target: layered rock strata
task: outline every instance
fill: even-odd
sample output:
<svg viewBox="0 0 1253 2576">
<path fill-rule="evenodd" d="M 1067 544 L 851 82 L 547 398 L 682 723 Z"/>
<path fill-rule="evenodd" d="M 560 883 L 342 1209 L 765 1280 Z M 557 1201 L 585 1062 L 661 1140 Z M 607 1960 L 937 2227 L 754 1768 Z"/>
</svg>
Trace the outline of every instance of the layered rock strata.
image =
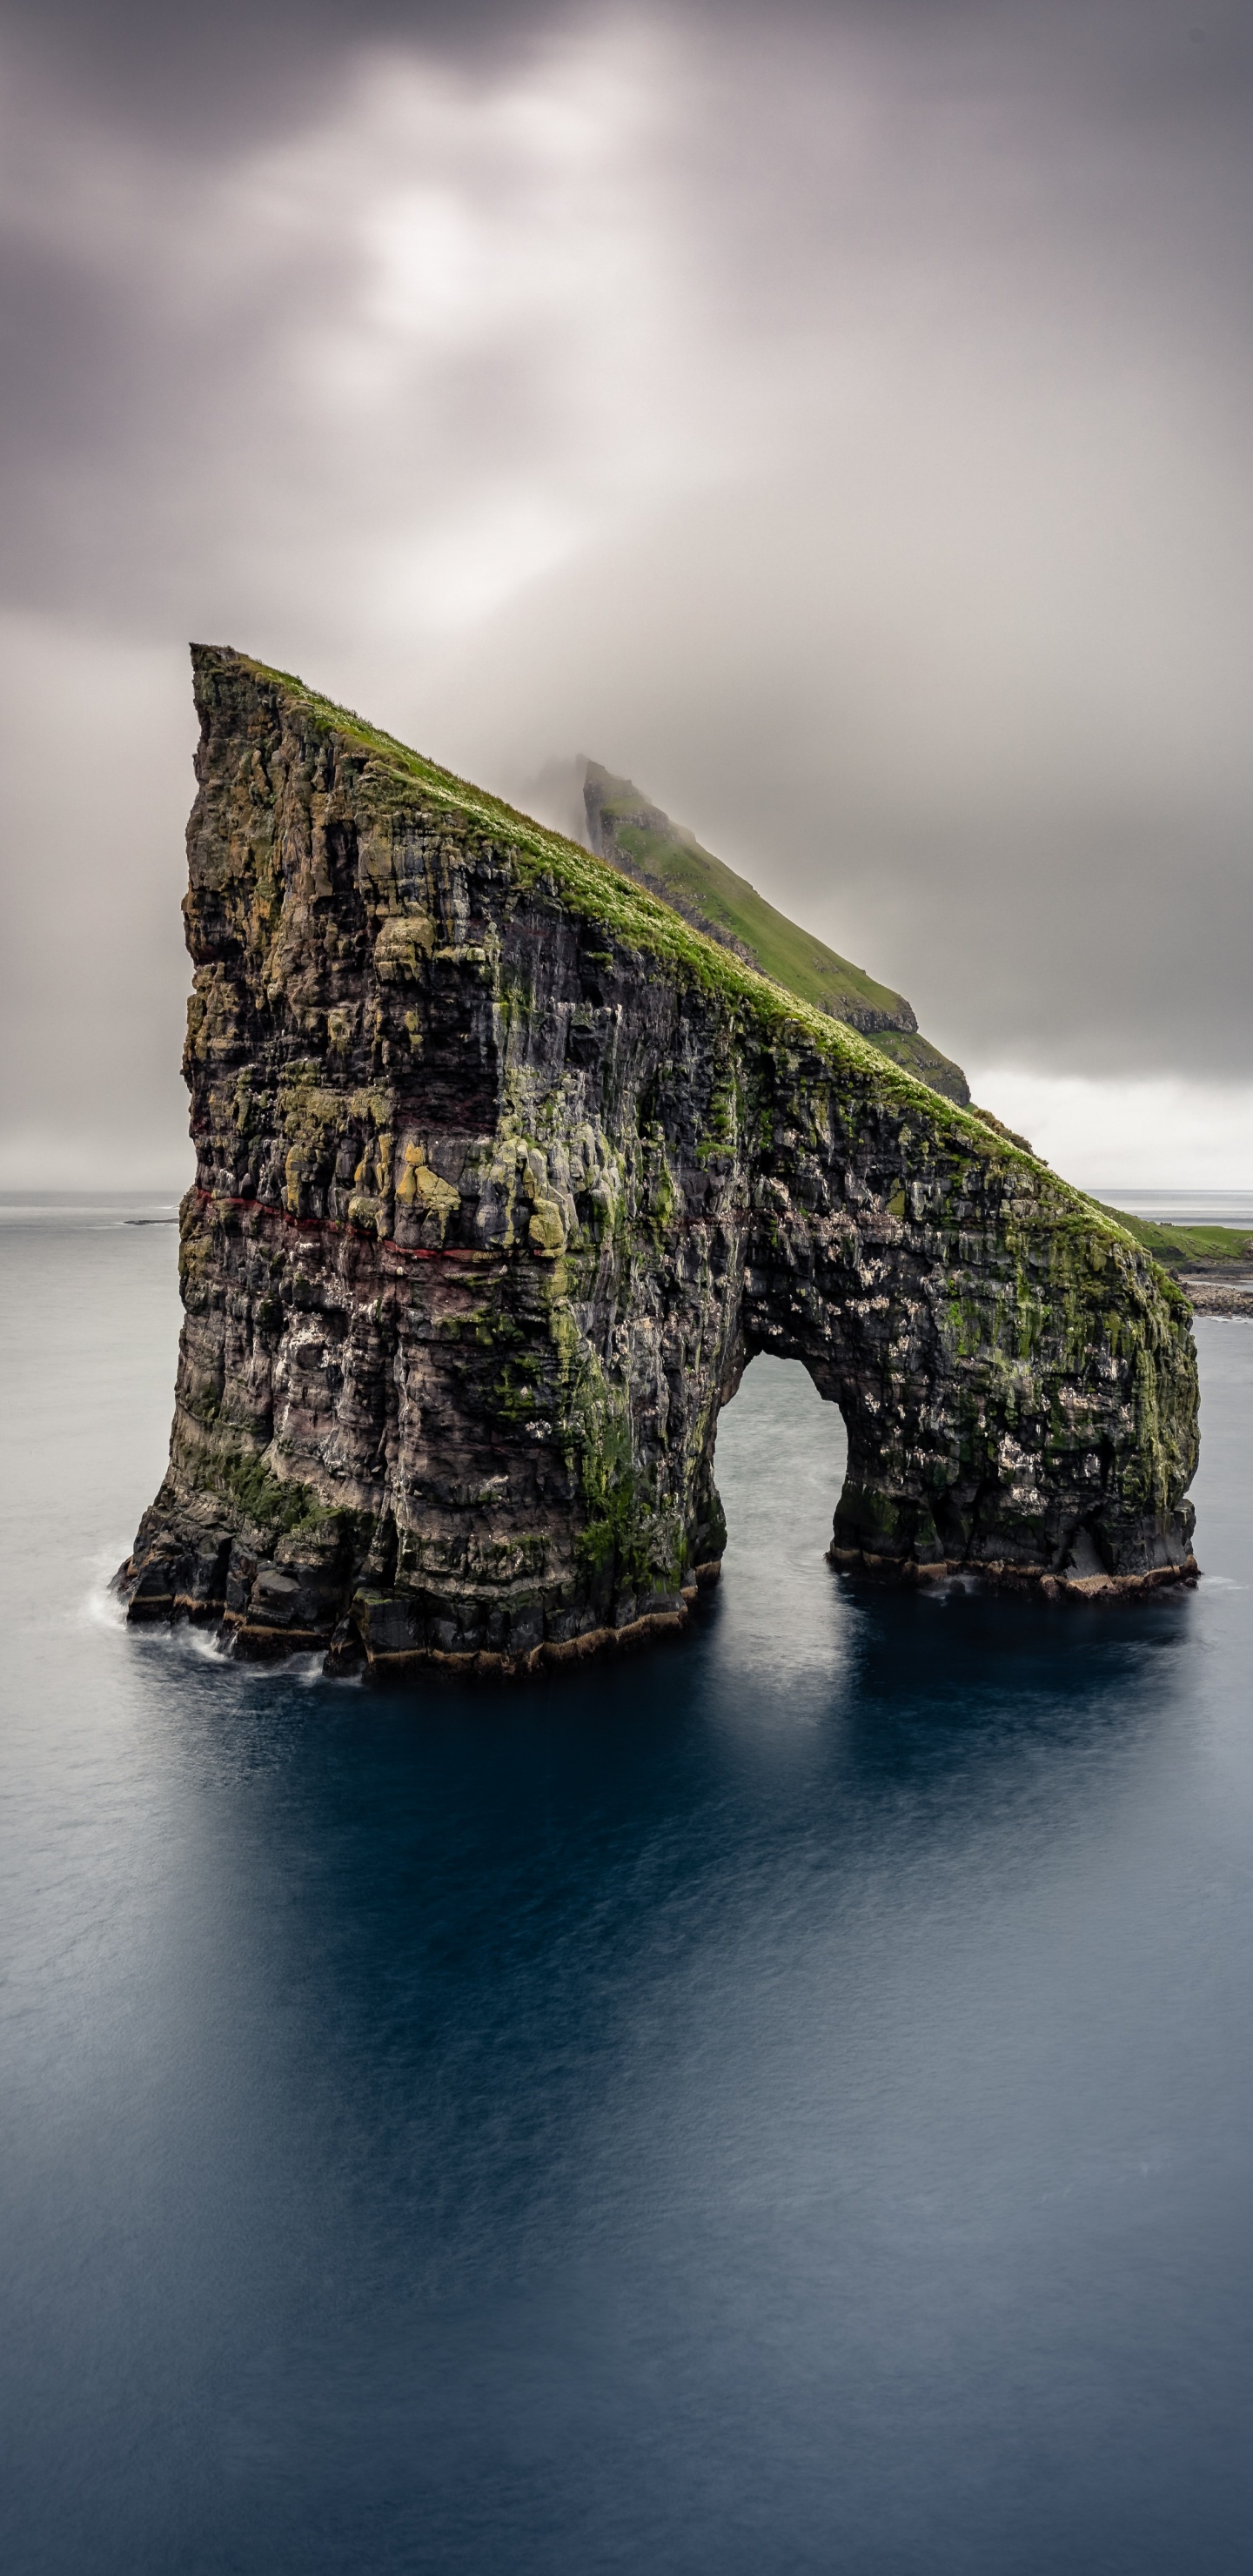
<svg viewBox="0 0 1253 2576">
<path fill-rule="evenodd" d="M 451 777 L 291 680 L 226 649 L 195 651 L 200 732 L 185 921 L 195 971 L 185 1056 L 199 1169 L 180 1221 L 183 1328 L 169 1469 L 120 1578 L 132 1618 L 219 1621 L 253 1654 L 327 1646 L 383 1670 L 436 1659 L 524 1668 L 681 1623 L 725 1543 L 712 1463 L 718 1415 L 756 1351 L 798 1359 L 847 1423 L 849 1464 L 831 1545 L 837 1564 L 918 1580 L 958 1567 L 1031 1586 L 1138 1587 L 1188 1577 L 1198 1399 L 1187 1300 L 1117 1224 L 1010 1142 L 896 1067 L 862 1038 L 769 983 L 608 864 Z"/>
</svg>

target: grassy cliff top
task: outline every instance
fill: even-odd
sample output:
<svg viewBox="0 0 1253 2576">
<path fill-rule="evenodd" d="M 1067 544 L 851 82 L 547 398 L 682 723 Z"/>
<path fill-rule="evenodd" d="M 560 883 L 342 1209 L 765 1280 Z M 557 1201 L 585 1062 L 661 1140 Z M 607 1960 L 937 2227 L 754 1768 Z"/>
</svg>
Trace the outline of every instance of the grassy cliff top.
<svg viewBox="0 0 1253 2576">
<path fill-rule="evenodd" d="M 547 879 L 570 909 L 636 949 L 670 962 L 704 990 L 748 1011 L 779 1045 L 804 1043 L 898 1110 L 913 1111 L 953 1148 L 990 1165 L 1018 1167 L 1055 1214 L 1131 1248 L 1144 1249 L 1119 1213 L 1105 1208 L 1063 1181 L 1025 1149 L 919 1079 L 850 1028 L 750 966 L 607 861 L 428 759 L 387 732 L 311 689 L 300 678 L 227 647 L 192 646 L 197 676 L 235 669 L 278 691 L 314 731 L 335 739 L 392 802 L 397 786 L 464 818 L 508 845 L 516 873 L 523 883 Z"/>
<path fill-rule="evenodd" d="M 764 975 L 826 1014 L 859 1028 L 885 1053 L 963 1106 L 970 1098 L 962 1070 L 918 1032 L 916 1018 L 908 1002 L 779 911 L 757 889 L 701 845 L 695 835 L 649 802 L 632 782 L 587 761 L 584 794 L 593 847 L 643 881 L 716 938 L 738 944 Z"/>
<path fill-rule="evenodd" d="M 607 859 L 622 851 L 632 874 L 643 873 L 683 905 L 695 906 L 709 921 L 749 946 L 762 973 L 833 1016 L 844 1017 L 846 1007 L 879 1011 L 905 1028 L 914 1018 L 902 995 L 881 984 L 782 914 L 755 889 L 658 808 L 651 806 L 631 781 L 616 777 L 589 760 L 585 792 L 590 820 L 598 819 L 603 837 L 594 836 L 594 844 Z"/>
<path fill-rule="evenodd" d="M 1197 1267 L 1236 1264 L 1246 1268 L 1253 1264 L 1253 1240 L 1247 1228 L 1169 1224 L 1139 1217 L 1095 1201 L 1165 1268 L 1173 1273 Z"/>
<path fill-rule="evenodd" d="M 884 1078 L 895 1093 L 922 1092 L 932 1107 L 940 1097 L 894 1066 L 856 1032 L 722 945 L 613 863 L 444 768 L 353 711 L 330 700 L 296 676 L 227 647 L 194 647 L 192 652 L 205 667 L 233 666 L 278 689 L 317 730 L 334 737 L 379 779 L 389 776 L 507 841 L 526 878 L 548 872 L 573 910 L 596 920 L 638 946 L 688 966 L 706 987 L 720 988 L 775 1020 L 791 1020 L 847 1061 Z"/>
</svg>

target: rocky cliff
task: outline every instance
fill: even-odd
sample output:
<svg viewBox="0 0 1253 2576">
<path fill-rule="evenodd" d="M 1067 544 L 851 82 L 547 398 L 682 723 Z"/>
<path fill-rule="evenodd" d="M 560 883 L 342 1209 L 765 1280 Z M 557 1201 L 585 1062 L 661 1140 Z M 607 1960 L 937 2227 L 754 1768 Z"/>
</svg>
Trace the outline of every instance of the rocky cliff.
<svg viewBox="0 0 1253 2576">
<path fill-rule="evenodd" d="M 683 1621 L 698 1584 L 716 1572 L 725 1533 L 712 1470 L 717 1417 L 755 1351 L 798 1358 L 847 1422 L 849 1459 L 831 1547 L 836 1563 L 921 1580 L 958 1565 L 1024 1585 L 1122 1588 L 1188 1575 L 1197 1390 L 1186 1300 L 1114 1220 L 846 1028 L 783 992 L 604 861 L 468 787 L 292 680 L 228 650 L 195 651 L 200 731 L 185 921 L 195 971 L 185 1055 L 199 1172 L 181 1214 L 183 1330 L 169 1471 L 120 1578 L 133 1617 L 221 1620 L 252 1654 L 325 1644 L 376 1666 L 473 1657 L 512 1670 Z"/>
</svg>

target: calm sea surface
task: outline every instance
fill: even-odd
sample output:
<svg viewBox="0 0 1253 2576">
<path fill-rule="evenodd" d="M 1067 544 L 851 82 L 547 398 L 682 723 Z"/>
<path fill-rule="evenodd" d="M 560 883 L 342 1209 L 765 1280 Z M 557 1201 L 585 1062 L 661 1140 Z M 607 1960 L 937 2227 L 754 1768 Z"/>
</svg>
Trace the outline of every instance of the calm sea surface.
<svg viewBox="0 0 1253 2576">
<path fill-rule="evenodd" d="M 177 1327 L 173 1229 L 100 1212 L 8 1210 L 2 1219 L 4 2024 L 0 2037 L 1 2559 L 9 2576 L 295 2576 L 425 2570 L 480 2576 L 1099 2576 L 1232 2576 L 1253 2558 L 1253 1326 L 1201 1322 L 1205 1416 L 1196 1595 L 1111 1611 L 857 1594 L 823 1563 L 843 1436 L 798 1369 L 759 1361 L 721 1425 L 717 1468 L 733 1535 L 721 1593 L 694 1640 L 516 1693 L 449 1685 L 389 1695 L 226 1665 L 201 1640 L 126 1634 L 102 1591 L 163 1468 Z"/>
</svg>

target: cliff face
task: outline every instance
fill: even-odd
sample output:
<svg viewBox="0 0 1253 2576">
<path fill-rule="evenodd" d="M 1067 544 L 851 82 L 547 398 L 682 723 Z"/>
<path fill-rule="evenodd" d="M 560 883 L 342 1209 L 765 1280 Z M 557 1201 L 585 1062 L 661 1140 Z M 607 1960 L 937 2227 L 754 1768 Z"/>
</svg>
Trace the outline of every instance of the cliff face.
<svg viewBox="0 0 1253 2576">
<path fill-rule="evenodd" d="M 254 1654 L 325 1643 L 372 1660 L 489 1657 L 507 1670 L 685 1619 L 697 1583 L 716 1572 L 725 1534 L 711 1468 L 718 1412 L 757 1350 L 798 1358 L 847 1421 L 850 1465 L 833 1532 L 835 1561 L 918 1579 L 961 1564 L 1016 1582 L 1121 1586 L 1188 1574 L 1197 1390 L 1186 1300 L 1107 1215 L 849 1031 L 784 994 L 603 862 L 459 782 L 283 677 L 228 651 L 196 651 L 199 791 L 189 827 L 188 941 L 195 964 L 186 1060 L 199 1174 L 181 1215 L 184 1323 L 169 1471 L 120 1577 L 134 1618 L 220 1618 Z"/>
<path fill-rule="evenodd" d="M 752 885 L 699 845 L 694 835 L 649 802 L 633 784 L 588 761 L 584 773 L 584 801 L 591 848 L 676 908 L 685 918 L 800 999 L 867 1036 L 883 1053 L 960 1106 L 970 1102 L 964 1071 L 922 1035 L 910 1004 L 778 911 Z"/>
</svg>

